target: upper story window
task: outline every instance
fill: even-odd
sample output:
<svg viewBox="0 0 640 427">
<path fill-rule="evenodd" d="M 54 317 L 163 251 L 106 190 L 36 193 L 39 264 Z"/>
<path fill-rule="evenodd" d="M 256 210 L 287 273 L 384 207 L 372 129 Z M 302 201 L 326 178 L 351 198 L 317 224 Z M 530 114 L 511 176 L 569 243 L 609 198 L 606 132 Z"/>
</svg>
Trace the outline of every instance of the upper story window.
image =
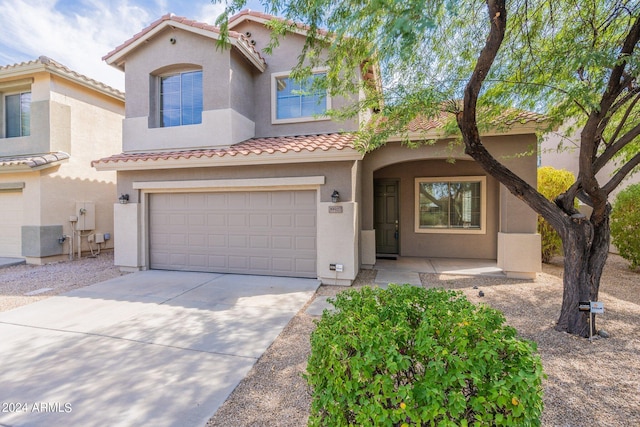
<svg viewBox="0 0 640 427">
<path fill-rule="evenodd" d="M 22 93 L 7 95 L 5 97 L 5 136 L 8 138 L 13 137 L 30 136 L 31 96 L 31 92 L 22 92 Z"/>
<path fill-rule="evenodd" d="M 185 72 L 162 76 L 160 76 L 160 127 L 166 127 L 197 124 L 202 122 L 203 99 L 202 70 Z"/>
<path fill-rule="evenodd" d="M 456 177 L 452 178 L 416 178 L 416 218 L 415 231 L 419 233 L 458 233 L 481 234 L 485 232 L 486 205 L 486 177 Z"/>
<path fill-rule="evenodd" d="M 328 117 L 317 117 L 323 115 L 330 108 L 330 100 L 325 90 L 313 89 L 313 83 L 315 79 L 323 77 L 326 73 L 318 72 L 309 77 L 305 81 L 300 82 L 290 78 L 289 73 L 274 73 L 272 76 L 272 121 L 274 124 L 281 123 L 288 123 L 318 120 L 328 120 Z"/>
</svg>

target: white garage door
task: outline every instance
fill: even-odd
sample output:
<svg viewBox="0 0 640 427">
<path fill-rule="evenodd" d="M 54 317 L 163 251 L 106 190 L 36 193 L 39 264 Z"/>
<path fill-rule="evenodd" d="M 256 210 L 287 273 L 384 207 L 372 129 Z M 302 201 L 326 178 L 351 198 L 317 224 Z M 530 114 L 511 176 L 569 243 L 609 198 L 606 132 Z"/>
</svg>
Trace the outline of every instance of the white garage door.
<svg viewBox="0 0 640 427">
<path fill-rule="evenodd" d="M 259 192 L 184 193 L 151 194 L 149 202 L 150 221 L 149 234 L 150 268 L 157 269 L 199 271 L 301 277 L 316 277 L 316 191 L 265 191 Z"/>
<path fill-rule="evenodd" d="M 21 231 L 23 212 L 23 198 L 21 192 L 0 192 L 0 211 L 2 214 L 2 219 L 0 222 L 0 257 L 21 257 Z"/>
</svg>

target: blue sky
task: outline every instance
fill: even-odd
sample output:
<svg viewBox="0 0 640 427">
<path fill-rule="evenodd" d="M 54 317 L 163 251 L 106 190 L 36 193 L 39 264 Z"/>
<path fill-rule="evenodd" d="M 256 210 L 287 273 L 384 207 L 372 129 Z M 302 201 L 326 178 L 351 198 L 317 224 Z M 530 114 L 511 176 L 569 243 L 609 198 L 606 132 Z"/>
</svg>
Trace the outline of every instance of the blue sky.
<svg viewBox="0 0 640 427">
<path fill-rule="evenodd" d="M 75 71 L 124 91 L 124 77 L 123 73 L 105 64 L 101 59 L 107 53 L 163 15 L 169 13 L 212 24 L 223 9 L 223 4 L 213 4 L 208 0 L 4 0 L 0 0 L 0 65 L 7 65 L 36 59 L 43 54 L 67 66 Z M 263 10 L 258 0 L 249 0 L 246 7 L 255 10 Z"/>
</svg>

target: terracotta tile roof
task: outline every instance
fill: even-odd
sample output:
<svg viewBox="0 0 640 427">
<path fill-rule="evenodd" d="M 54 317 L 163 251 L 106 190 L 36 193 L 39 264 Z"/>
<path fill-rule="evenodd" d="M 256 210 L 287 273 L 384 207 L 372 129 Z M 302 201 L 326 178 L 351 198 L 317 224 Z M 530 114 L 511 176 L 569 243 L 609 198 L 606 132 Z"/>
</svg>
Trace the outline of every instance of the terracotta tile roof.
<svg viewBox="0 0 640 427">
<path fill-rule="evenodd" d="M 215 158 L 264 155 L 321 151 L 354 149 L 353 143 L 356 135 L 347 133 L 333 133 L 327 134 L 283 137 L 255 138 L 224 148 L 199 149 L 191 150 L 157 152 L 135 153 L 124 153 L 115 155 L 92 162 L 92 166 L 102 163 L 135 162 L 153 160 L 186 159 L 207 157 Z"/>
<path fill-rule="evenodd" d="M 0 167 L 22 166 L 26 166 L 30 168 L 34 168 L 69 159 L 70 157 L 67 153 L 61 152 L 53 152 L 34 155 L 12 156 L 0 157 Z"/>
<path fill-rule="evenodd" d="M 190 27 L 209 31 L 216 34 L 220 34 L 220 29 L 216 26 L 182 17 L 170 13 L 164 15 L 123 43 L 102 57 L 102 60 L 106 60 L 129 46 L 142 39 L 155 28 L 164 22 L 170 21 L 182 24 Z M 256 48 L 251 44 L 249 39 L 243 34 L 229 30 L 229 37 L 241 41 L 244 46 L 252 51 L 262 62 L 266 64 L 264 58 Z"/>
<path fill-rule="evenodd" d="M 513 109 L 507 109 L 490 123 L 494 126 L 510 126 L 516 124 L 541 123 L 546 120 L 546 116 L 538 113 Z M 451 113 L 443 112 L 439 118 L 427 118 L 423 116 L 416 117 L 407 125 L 409 132 L 423 132 L 443 127 L 447 121 L 451 119 Z"/>
<path fill-rule="evenodd" d="M 253 11 L 249 9 L 246 9 L 241 11 L 229 18 L 229 27 L 230 29 L 239 23 L 248 18 L 250 19 L 253 18 L 258 21 L 265 21 L 278 20 L 283 22 L 287 22 L 293 25 L 303 32 L 307 31 L 311 28 L 307 25 L 299 22 L 287 21 L 283 18 L 257 11 Z M 322 35 L 327 35 L 330 33 L 326 30 L 319 27 L 318 33 Z"/>
<path fill-rule="evenodd" d="M 111 95 L 117 98 L 124 100 L 124 92 L 107 85 L 101 82 L 76 72 L 62 64 L 46 56 L 40 56 L 38 59 L 4 66 L 0 66 L 0 76 L 3 71 L 15 71 L 22 68 L 29 72 L 34 66 L 41 66 L 46 70 L 60 74 L 68 78 L 84 85 L 92 87 L 100 91 Z"/>
</svg>

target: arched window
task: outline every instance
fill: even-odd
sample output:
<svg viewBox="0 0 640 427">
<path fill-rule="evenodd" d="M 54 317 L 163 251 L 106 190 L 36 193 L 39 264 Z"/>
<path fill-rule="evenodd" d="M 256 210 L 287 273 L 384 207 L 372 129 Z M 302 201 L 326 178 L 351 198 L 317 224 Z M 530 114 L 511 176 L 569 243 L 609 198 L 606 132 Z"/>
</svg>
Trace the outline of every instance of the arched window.
<svg viewBox="0 0 640 427">
<path fill-rule="evenodd" d="M 202 70 L 187 71 L 162 74 L 158 75 L 158 122 L 159 127 L 167 127 L 198 124 L 202 123 L 203 97 L 203 89 Z"/>
</svg>

